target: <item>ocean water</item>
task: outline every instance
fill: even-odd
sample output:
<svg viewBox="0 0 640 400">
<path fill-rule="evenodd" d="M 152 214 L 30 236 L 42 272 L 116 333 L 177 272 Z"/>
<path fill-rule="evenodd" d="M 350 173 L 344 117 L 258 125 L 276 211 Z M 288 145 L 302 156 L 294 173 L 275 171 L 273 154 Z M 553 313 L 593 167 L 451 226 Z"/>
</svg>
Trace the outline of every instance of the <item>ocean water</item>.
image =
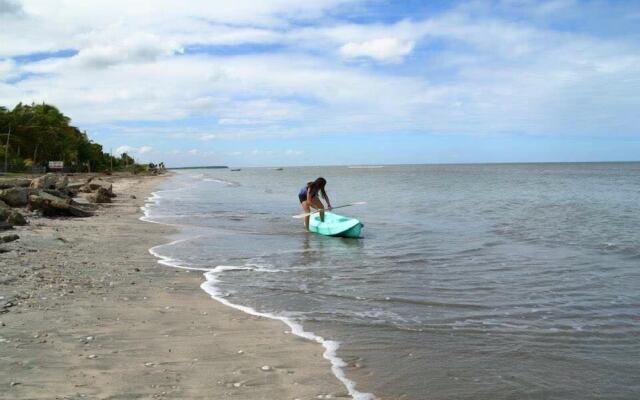
<svg viewBox="0 0 640 400">
<path fill-rule="evenodd" d="M 274 169 L 250 168 L 235 172 L 227 170 L 181 170 L 165 182 L 146 208 L 147 219 L 180 227 L 175 241 L 152 249 L 168 265 L 199 269 L 205 272 L 202 288 L 229 305 L 283 319 L 296 332 L 323 343 L 337 373 L 356 398 L 367 398 L 366 392 L 383 399 L 640 399 L 640 163 L 590 163 L 576 164 L 431 165 L 360 168 L 341 166 Z M 300 186 L 321 175 L 328 180 L 327 191 L 334 205 L 365 200 L 368 205 L 341 209 L 338 213 L 359 218 L 365 225 L 362 239 L 342 239 L 309 234 L 292 215 L 302 212 L 296 196 Z"/>
</svg>

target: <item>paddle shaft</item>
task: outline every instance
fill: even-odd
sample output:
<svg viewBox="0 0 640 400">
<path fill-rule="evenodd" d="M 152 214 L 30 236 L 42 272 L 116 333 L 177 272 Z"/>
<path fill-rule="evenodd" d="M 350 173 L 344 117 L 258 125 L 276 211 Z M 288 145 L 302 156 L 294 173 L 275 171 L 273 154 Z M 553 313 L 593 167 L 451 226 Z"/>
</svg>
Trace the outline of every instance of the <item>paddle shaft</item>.
<svg viewBox="0 0 640 400">
<path fill-rule="evenodd" d="M 353 203 L 332 207 L 331 210 L 357 205 L 367 204 L 365 203 L 367 202 L 357 202 Z M 312 214 L 320 212 L 320 210 L 319 210 L 311 212 L 300 214 L 293 216 L 293 218 L 303 218 L 312 215 Z M 322 210 L 325 211 L 330 211 L 328 210 Z"/>
</svg>

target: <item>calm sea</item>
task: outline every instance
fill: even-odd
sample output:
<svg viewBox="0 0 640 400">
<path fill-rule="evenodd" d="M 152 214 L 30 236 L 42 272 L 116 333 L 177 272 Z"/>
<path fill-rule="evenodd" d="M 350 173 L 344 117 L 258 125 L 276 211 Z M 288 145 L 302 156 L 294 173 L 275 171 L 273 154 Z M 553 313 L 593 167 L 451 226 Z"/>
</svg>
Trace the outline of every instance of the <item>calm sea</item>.
<svg viewBox="0 0 640 400">
<path fill-rule="evenodd" d="M 337 354 L 347 364 L 342 370 L 360 392 L 370 392 L 383 399 L 640 399 L 640 163 L 590 163 L 586 164 L 531 164 L 386 166 L 377 168 L 331 167 L 225 170 L 182 170 L 165 182 L 146 212 L 153 221 L 179 225 L 178 241 L 154 249 L 175 265 L 214 270 L 205 286 L 225 301 L 299 322 L 306 331 L 341 342 Z M 340 214 L 359 218 L 365 225 L 362 239 L 340 239 L 305 233 L 301 221 L 290 217 L 302 211 L 296 198 L 299 187 L 321 175 L 328 180 L 327 190 L 334 205 L 365 200 L 368 205 L 341 209 Z"/>
</svg>

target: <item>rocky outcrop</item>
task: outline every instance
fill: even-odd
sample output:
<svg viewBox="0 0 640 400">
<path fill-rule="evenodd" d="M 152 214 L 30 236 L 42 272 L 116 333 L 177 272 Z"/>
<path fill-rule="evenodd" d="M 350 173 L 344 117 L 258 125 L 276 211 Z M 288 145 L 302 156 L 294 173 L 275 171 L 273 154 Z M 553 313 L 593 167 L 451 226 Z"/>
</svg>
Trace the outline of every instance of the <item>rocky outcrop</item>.
<svg viewBox="0 0 640 400">
<path fill-rule="evenodd" d="M 95 203 L 111 203 L 112 192 L 111 194 L 107 189 L 103 187 L 99 187 L 95 192 L 87 196 L 87 198 L 90 202 Z"/>
<path fill-rule="evenodd" d="M 28 207 L 31 210 L 40 212 L 42 215 L 50 217 L 55 216 L 63 216 L 86 217 L 92 216 L 92 213 L 76 206 L 71 204 L 71 200 L 55 196 L 45 192 L 41 192 L 38 194 L 29 196 Z"/>
<path fill-rule="evenodd" d="M 14 187 L 12 188 L 0 190 L 0 198 L 3 202 L 12 207 L 23 207 L 27 205 L 28 201 L 28 197 L 30 193 L 31 189 L 22 187 Z"/>
<path fill-rule="evenodd" d="M 67 188 L 69 181 L 68 176 L 50 173 L 43 176 L 36 178 L 31 181 L 30 187 L 34 189 L 38 189 L 42 190 L 46 189 L 63 190 Z"/>
<path fill-rule="evenodd" d="M 109 197 L 116 197 L 113 191 L 113 185 L 109 182 L 99 179 L 91 179 L 85 184 L 85 188 L 92 192 L 97 191 L 100 189 L 104 189 Z"/>
<path fill-rule="evenodd" d="M 90 211 L 81 207 L 73 198 L 77 194 L 79 186 L 86 187 L 91 193 L 91 201 L 98 203 L 106 203 L 111 202 L 111 197 L 115 197 L 111 183 L 99 179 L 91 180 L 85 183 L 70 185 L 69 178 L 65 175 L 50 173 L 34 179 L 25 179 L 21 178 L 11 179 L 0 179 L 0 230 L 10 229 L 14 226 L 28 224 L 22 213 L 11 207 L 28 207 L 30 211 L 35 211 L 46 217 L 61 216 L 86 217 L 93 215 Z M 89 203 L 83 207 L 91 207 Z"/>
</svg>

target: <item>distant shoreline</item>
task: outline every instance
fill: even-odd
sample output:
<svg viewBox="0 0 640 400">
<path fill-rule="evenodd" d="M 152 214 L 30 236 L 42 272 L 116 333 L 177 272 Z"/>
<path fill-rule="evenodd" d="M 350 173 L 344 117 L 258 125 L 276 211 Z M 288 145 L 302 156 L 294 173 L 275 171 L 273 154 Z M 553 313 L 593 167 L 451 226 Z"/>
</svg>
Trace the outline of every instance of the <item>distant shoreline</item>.
<svg viewBox="0 0 640 400">
<path fill-rule="evenodd" d="M 402 166 L 463 166 L 467 165 L 471 166 L 484 165 L 548 165 L 567 164 L 571 165 L 580 164 L 619 164 L 640 163 L 640 160 L 630 160 L 628 161 L 534 161 L 528 162 L 524 161 L 512 162 L 471 162 L 449 163 L 415 163 L 387 164 L 383 163 L 367 164 L 342 164 L 320 165 L 271 165 L 243 167 L 241 168 L 267 168 L 271 169 L 278 168 L 319 168 L 326 167 L 369 168 L 397 167 Z M 229 169 L 229 166 L 196 166 L 192 167 L 170 167 L 169 170 L 211 169 Z"/>
<path fill-rule="evenodd" d="M 194 167 L 176 167 L 168 168 L 169 170 L 173 170 L 192 169 L 227 169 L 230 167 L 226 166 L 196 166 Z"/>
</svg>

